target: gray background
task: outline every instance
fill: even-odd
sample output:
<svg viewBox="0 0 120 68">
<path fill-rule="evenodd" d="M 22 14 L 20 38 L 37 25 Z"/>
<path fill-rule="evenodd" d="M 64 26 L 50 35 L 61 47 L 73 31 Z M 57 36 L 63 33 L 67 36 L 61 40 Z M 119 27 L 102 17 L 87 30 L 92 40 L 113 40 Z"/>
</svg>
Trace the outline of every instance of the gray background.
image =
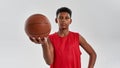
<svg viewBox="0 0 120 68">
<path fill-rule="evenodd" d="M 45 15 L 49 18 L 50 21 L 52 26 L 52 30 L 51 33 L 52 33 L 56 32 L 58 27 L 54 20 L 55 18 L 55 13 L 57 8 L 64 6 L 68 7 L 73 10 L 73 15 L 72 17 L 73 21 L 70 27 L 71 32 L 72 31 L 79 32 L 91 45 L 95 50 L 97 53 L 97 60 L 95 66 L 95 68 L 119 68 L 120 66 L 120 56 L 119 52 L 120 38 L 120 0 L 0 0 L 0 68 L 49 68 L 49 67 L 45 62 L 43 58 L 42 50 L 41 45 L 39 45 L 35 44 L 30 41 L 25 33 L 24 29 L 25 21 L 31 14 L 37 13 L 41 13 Z M 81 47 L 82 55 L 82 68 L 87 68 L 88 62 L 89 57 L 83 49 Z"/>
</svg>

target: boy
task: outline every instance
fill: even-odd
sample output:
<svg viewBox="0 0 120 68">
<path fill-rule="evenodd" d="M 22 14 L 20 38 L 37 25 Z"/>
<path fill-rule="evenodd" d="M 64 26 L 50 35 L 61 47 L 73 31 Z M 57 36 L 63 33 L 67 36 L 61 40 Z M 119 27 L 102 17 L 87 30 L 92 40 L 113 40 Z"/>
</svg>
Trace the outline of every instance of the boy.
<svg viewBox="0 0 120 68">
<path fill-rule="evenodd" d="M 34 42 L 34 43 L 41 44 L 42 44 L 43 51 L 43 55 L 45 60 L 48 65 L 50 65 L 50 68 L 81 68 L 81 52 L 79 48 L 80 45 L 88 54 L 90 56 L 89 61 L 88 68 L 94 68 L 94 66 L 96 59 L 96 54 L 92 47 L 87 42 L 79 33 L 73 32 L 69 30 L 69 26 L 72 22 L 71 15 L 72 17 L 72 12 L 69 8 L 65 7 L 62 7 L 58 9 L 56 13 L 56 18 L 55 20 L 59 27 L 58 32 L 56 32 L 53 34 L 49 35 L 49 37 L 42 39 L 38 38 L 30 37 L 30 40 Z"/>
</svg>

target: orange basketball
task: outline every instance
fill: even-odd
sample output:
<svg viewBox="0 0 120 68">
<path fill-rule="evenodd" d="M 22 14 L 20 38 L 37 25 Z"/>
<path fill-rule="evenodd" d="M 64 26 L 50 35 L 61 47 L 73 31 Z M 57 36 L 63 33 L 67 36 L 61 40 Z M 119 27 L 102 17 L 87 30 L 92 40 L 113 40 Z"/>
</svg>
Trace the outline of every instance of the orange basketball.
<svg viewBox="0 0 120 68">
<path fill-rule="evenodd" d="M 41 37 L 39 38 L 47 37 L 49 34 L 51 30 L 51 26 L 50 22 L 46 16 L 42 14 L 34 14 L 32 15 L 26 20 L 25 25 L 25 30 L 26 34 L 30 37 L 35 37 L 36 38 Z"/>
</svg>

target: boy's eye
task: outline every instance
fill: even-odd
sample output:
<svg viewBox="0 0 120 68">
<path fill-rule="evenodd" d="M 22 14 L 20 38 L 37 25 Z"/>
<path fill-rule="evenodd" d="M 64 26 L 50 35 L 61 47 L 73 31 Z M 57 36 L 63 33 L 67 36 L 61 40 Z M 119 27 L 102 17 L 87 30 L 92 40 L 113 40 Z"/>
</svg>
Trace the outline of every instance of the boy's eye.
<svg viewBox="0 0 120 68">
<path fill-rule="evenodd" d="M 70 17 L 65 17 L 65 19 L 70 19 Z"/>
<path fill-rule="evenodd" d="M 63 19 L 63 17 L 59 17 L 59 19 Z"/>
<path fill-rule="evenodd" d="M 70 19 L 70 17 L 59 17 L 59 19 Z"/>
</svg>

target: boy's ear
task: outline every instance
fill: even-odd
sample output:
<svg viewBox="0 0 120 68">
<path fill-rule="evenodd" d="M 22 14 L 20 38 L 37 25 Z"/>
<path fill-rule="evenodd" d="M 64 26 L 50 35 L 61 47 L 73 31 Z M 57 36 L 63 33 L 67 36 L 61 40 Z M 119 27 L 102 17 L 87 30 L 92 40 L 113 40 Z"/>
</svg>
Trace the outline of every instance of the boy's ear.
<svg viewBox="0 0 120 68">
<path fill-rule="evenodd" d="M 72 23 L 72 19 L 70 19 L 70 25 Z"/>
<path fill-rule="evenodd" d="M 55 18 L 55 22 L 58 23 L 57 18 Z"/>
</svg>

